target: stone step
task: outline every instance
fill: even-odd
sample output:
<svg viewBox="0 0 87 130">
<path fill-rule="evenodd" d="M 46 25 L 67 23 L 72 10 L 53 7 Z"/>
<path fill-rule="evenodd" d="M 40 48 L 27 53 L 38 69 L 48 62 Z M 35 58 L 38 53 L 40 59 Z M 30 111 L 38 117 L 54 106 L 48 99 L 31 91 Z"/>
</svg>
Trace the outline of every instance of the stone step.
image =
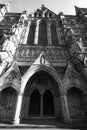
<svg viewBox="0 0 87 130">
<path fill-rule="evenodd" d="M 79 130 L 79 129 L 65 128 L 56 128 L 55 126 L 51 125 L 28 125 L 24 124 L 16 125 L 12 125 L 0 124 L 0 130 L 19 130 L 17 129 L 22 130 L 35 130 L 39 129 L 40 130 Z"/>
<path fill-rule="evenodd" d="M 47 118 L 49 119 L 45 118 L 47 119 L 24 119 L 22 120 L 20 125 L 24 125 L 22 124 L 26 125 L 25 124 L 29 126 L 30 124 L 30 127 L 43 128 L 60 128 L 64 129 L 62 128 L 66 129 L 70 129 L 83 128 L 83 127 L 87 129 L 87 123 L 86 122 L 82 122 L 74 123 L 76 122 L 72 123 L 74 124 L 68 123 L 63 122 L 63 120 L 54 118 Z"/>
<path fill-rule="evenodd" d="M 39 129 L 42 130 L 47 130 L 45 129 L 50 130 L 78 130 L 82 129 L 83 130 L 87 130 L 87 124 L 86 126 L 87 123 L 86 122 L 81 124 L 81 123 L 78 122 L 77 124 L 73 123 L 75 124 L 65 123 L 61 120 L 59 120 L 54 118 L 50 119 L 52 118 L 48 119 L 28 119 L 24 118 L 20 121 L 22 122 L 18 125 L 9 124 L 7 123 L 8 124 L 4 123 L 0 124 L 0 130 L 12 130 L 12 129 L 16 130 L 20 129 L 21 130 L 35 130 Z"/>
</svg>

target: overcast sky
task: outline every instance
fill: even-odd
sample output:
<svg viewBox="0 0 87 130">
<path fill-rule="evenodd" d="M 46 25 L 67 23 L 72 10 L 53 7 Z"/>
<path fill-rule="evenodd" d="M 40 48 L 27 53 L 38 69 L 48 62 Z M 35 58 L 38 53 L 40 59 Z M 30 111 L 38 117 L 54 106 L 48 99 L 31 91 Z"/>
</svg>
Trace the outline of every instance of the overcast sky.
<svg viewBox="0 0 87 130">
<path fill-rule="evenodd" d="M 11 2 L 11 4 L 10 11 L 15 12 L 22 12 L 23 10 L 27 10 L 29 13 L 34 11 L 36 9 L 40 7 L 41 7 L 42 3 L 43 4 L 48 8 L 58 14 L 58 13 L 62 11 L 64 14 L 75 14 L 75 10 L 74 6 L 77 5 L 75 6 L 87 8 L 87 0 L 0 0 L 0 2 L 1 4 Z"/>
</svg>

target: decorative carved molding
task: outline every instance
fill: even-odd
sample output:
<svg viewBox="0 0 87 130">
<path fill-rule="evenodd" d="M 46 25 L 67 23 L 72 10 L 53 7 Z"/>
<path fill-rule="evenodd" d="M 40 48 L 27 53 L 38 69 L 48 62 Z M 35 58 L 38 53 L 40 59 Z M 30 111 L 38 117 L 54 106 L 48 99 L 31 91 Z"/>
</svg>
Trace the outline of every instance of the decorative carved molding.
<svg viewBox="0 0 87 130">
<path fill-rule="evenodd" d="M 27 62 L 27 61 L 30 62 L 34 62 L 39 55 L 40 55 L 42 51 L 44 51 L 45 57 L 46 59 L 52 63 L 57 63 L 55 62 L 59 63 L 63 62 L 64 63 L 65 61 L 66 63 L 69 57 L 67 50 L 66 50 L 62 47 L 46 46 L 48 47 L 38 46 L 33 46 L 23 45 L 19 47 L 16 52 L 15 56 L 17 60 L 21 62 L 21 61 L 24 62 L 22 61 Z"/>
</svg>

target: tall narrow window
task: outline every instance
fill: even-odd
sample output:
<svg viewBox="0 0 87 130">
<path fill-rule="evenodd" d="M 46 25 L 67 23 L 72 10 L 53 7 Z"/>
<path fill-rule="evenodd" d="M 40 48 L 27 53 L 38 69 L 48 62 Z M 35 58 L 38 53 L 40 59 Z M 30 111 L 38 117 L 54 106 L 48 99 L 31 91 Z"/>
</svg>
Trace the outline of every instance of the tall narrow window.
<svg viewBox="0 0 87 130">
<path fill-rule="evenodd" d="M 35 31 L 35 27 L 36 29 L 35 24 L 32 24 L 30 27 L 28 37 L 27 44 L 29 45 L 33 45 L 34 43 Z"/>
<path fill-rule="evenodd" d="M 53 23 L 51 26 L 51 32 L 52 44 L 54 45 L 58 45 L 58 39 L 57 34 L 56 27 Z"/>
<path fill-rule="evenodd" d="M 47 26 L 45 22 L 44 21 L 40 21 L 42 22 L 39 24 L 39 31 L 38 44 L 41 45 L 47 45 Z"/>
</svg>

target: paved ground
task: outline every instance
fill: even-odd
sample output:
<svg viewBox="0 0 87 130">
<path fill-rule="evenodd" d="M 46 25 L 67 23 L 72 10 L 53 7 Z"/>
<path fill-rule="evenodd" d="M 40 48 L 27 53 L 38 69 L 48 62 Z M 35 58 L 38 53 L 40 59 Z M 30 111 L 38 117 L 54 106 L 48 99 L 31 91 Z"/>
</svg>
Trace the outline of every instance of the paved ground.
<svg viewBox="0 0 87 130">
<path fill-rule="evenodd" d="M 6 124 L 0 124 L 0 130 L 18 130 L 19 129 L 19 130 L 80 130 L 80 129 L 72 129 L 70 128 L 70 129 L 67 128 L 55 128 L 54 126 L 49 126 L 49 125 L 48 126 L 47 125 L 45 126 L 45 125 L 26 125 L 26 124 L 21 124 L 16 126 L 15 125 L 6 125 Z M 86 128 L 85 130 L 87 130 Z M 82 129 L 81 129 L 82 130 Z M 84 130 L 84 129 L 83 130 Z"/>
<path fill-rule="evenodd" d="M 42 129 L 44 128 L 40 129 L 39 130 L 78 130 L 80 129 L 63 129 L 57 128 L 53 129 L 55 128 L 51 129 L 50 128 L 48 129 Z M 31 128 L 33 129 L 29 128 L 27 129 L 19 129 L 22 130 L 37 130 L 39 129 L 35 128 Z M 1 129 L 0 127 L 0 130 L 19 130 L 17 128 L 13 129 L 6 129 L 8 128 L 4 129 L 3 128 Z"/>
<path fill-rule="evenodd" d="M 5 127 L 0 126 L 0 130 L 87 130 L 87 128 L 82 128 L 80 129 L 76 128 L 78 129 L 68 128 L 49 128 L 45 127 L 47 128 L 35 127 L 12 127 L 14 126 L 10 127 L 12 126 L 8 127 L 9 126 Z"/>
<path fill-rule="evenodd" d="M 87 130 L 87 122 L 80 124 L 82 123 L 78 123 L 76 126 L 75 122 L 73 125 L 62 122 L 59 120 L 54 120 L 56 119 L 52 120 L 54 119 L 46 120 L 47 119 L 43 120 L 39 119 L 40 120 L 29 119 L 31 120 L 23 120 L 22 119 L 21 124 L 17 125 L 7 124 L 9 123 L 5 124 L 0 124 L 0 130 L 19 130 L 17 129 L 22 130 L 39 130 L 37 129 L 42 130 Z"/>
<path fill-rule="evenodd" d="M 8 125 L 8 124 L 6 125 L 6 124 L 0 124 L 0 130 L 80 130 L 80 129 L 72 129 L 72 128 L 69 129 L 69 128 L 57 128 L 56 127 L 52 125 L 50 126 L 50 125 L 32 125 L 32 124 L 27 125 L 27 124 L 19 124 L 19 125 Z M 81 129 L 82 130 L 82 129 Z M 84 130 L 84 129 L 83 129 Z M 87 130 L 87 129 L 86 129 Z"/>
</svg>

